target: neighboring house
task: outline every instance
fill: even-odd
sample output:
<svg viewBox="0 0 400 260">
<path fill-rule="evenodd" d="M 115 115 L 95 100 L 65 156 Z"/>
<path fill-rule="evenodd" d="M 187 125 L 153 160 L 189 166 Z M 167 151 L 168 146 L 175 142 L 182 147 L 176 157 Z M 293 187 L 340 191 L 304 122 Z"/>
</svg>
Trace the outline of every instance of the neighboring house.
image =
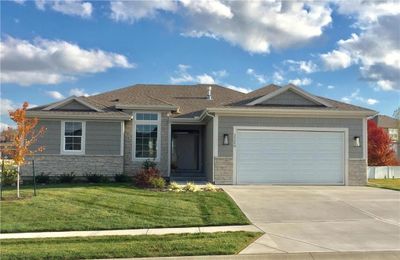
<svg viewBox="0 0 400 260">
<path fill-rule="evenodd" d="M 397 160 L 400 160 L 400 140 L 399 136 L 400 130 L 400 120 L 388 116 L 382 115 L 376 115 L 370 120 L 373 120 L 377 125 L 379 127 L 383 128 L 389 135 L 392 141 L 392 149 L 395 151 Z"/>
<path fill-rule="evenodd" d="M 77 175 L 95 173 L 111 175 L 123 173 L 133 175 L 145 159 L 155 159 L 164 176 L 177 180 L 205 180 L 221 184 L 249 184 L 253 183 L 296 184 L 361 185 L 366 184 L 367 160 L 367 117 L 375 115 L 375 111 L 313 95 L 293 85 L 282 87 L 270 85 L 246 94 L 217 85 L 137 85 L 87 97 L 71 97 L 59 102 L 30 109 L 26 115 L 40 118 L 39 125 L 47 128 L 45 135 L 40 139 L 38 145 L 45 145 L 45 151 L 35 159 L 36 172 L 54 175 L 73 172 Z M 28 166 L 24 173 L 30 174 Z"/>
</svg>

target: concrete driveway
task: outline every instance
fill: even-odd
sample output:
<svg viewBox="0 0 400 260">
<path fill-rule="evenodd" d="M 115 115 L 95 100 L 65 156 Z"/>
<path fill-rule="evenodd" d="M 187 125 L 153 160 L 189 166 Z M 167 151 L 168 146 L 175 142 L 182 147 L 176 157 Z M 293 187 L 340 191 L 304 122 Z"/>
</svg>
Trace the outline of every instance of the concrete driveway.
<svg viewBox="0 0 400 260">
<path fill-rule="evenodd" d="M 254 224 L 266 234 L 240 253 L 244 254 L 272 253 L 325 252 L 366 251 L 381 251 L 400 250 L 400 192 L 382 189 L 365 187 L 299 186 L 240 186 L 223 186 L 224 190 L 233 198 L 250 220 Z"/>
</svg>

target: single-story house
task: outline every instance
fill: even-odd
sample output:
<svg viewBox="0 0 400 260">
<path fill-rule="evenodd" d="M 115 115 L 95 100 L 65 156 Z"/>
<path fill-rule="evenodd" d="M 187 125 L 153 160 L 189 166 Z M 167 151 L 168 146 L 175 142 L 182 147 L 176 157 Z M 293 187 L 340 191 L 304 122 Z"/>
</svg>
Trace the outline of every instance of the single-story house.
<svg viewBox="0 0 400 260">
<path fill-rule="evenodd" d="M 246 94 L 218 85 L 144 85 L 140 84 L 87 97 L 73 96 L 59 102 L 32 108 L 27 112 L 27 116 L 40 118 L 39 125 L 48 128 L 37 144 L 45 147 L 45 151 L 35 156 L 36 173 L 55 175 L 73 172 L 76 176 L 92 173 L 111 175 L 124 173 L 134 175 L 146 159 L 155 160 L 164 176 L 174 180 L 205 180 L 219 184 L 278 184 L 365 185 L 367 178 L 367 117 L 375 115 L 376 111 L 313 95 L 294 85 L 283 86 L 269 85 Z M 25 174 L 30 174 L 30 167 L 25 167 Z"/>
</svg>

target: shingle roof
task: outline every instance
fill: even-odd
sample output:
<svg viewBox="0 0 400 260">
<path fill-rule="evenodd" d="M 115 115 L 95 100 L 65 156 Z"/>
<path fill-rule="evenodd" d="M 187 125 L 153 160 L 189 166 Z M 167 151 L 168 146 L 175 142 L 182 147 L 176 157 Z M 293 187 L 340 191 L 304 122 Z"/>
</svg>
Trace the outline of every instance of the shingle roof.
<svg viewBox="0 0 400 260">
<path fill-rule="evenodd" d="M 384 115 L 376 115 L 373 119 L 377 124 L 379 127 L 386 128 L 400 128 L 400 120 Z"/>
<path fill-rule="evenodd" d="M 118 105 L 155 106 L 174 106 L 179 107 L 179 113 L 173 115 L 176 117 L 187 118 L 192 118 L 200 115 L 207 108 L 218 108 L 223 107 L 228 108 L 233 107 L 246 109 L 250 107 L 245 105 L 260 97 L 264 96 L 281 88 L 282 87 L 273 84 L 260 88 L 246 94 L 219 85 L 213 84 L 181 85 L 142 84 L 141 84 L 131 86 L 115 90 L 88 97 L 80 97 L 91 105 L 103 111 L 104 112 L 87 112 L 83 111 L 71 113 L 96 113 L 125 114 L 114 107 Z M 332 104 L 332 107 L 325 107 L 321 109 L 329 110 L 362 111 L 375 111 L 322 97 L 318 97 Z M 212 100 L 207 100 L 208 88 L 212 86 Z M 41 110 L 49 105 L 32 108 L 31 110 L 36 111 Z M 260 109 L 268 109 L 268 106 L 256 106 Z M 49 113 L 60 113 L 60 111 L 46 111 Z M 295 107 L 299 109 L 314 109 L 309 107 L 304 108 L 300 107 Z M 279 108 L 285 108 L 284 106 Z"/>
</svg>

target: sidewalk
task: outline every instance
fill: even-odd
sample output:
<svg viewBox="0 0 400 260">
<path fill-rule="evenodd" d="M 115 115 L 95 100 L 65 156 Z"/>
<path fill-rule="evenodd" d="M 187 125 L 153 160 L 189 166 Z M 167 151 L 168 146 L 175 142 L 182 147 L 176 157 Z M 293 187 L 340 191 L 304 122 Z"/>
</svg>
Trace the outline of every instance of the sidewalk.
<svg viewBox="0 0 400 260">
<path fill-rule="evenodd" d="M 366 251 L 362 252 L 340 252 L 318 253 L 291 253 L 269 254 L 247 255 L 236 255 L 214 256 L 204 256 L 170 257 L 158 257 L 136 258 L 131 258 L 119 259 L 122 260 L 130 260 L 128 259 L 137 260 L 198 260 L 228 260 L 232 259 L 245 260 L 334 260 L 338 259 L 355 260 L 396 260 L 400 259 L 400 251 Z"/>
<path fill-rule="evenodd" d="M 51 232 L 41 232 L 19 233 L 6 233 L 0 234 L 0 240 L 5 239 L 14 239 L 37 238 L 46 238 L 69 237 L 81 237 L 104 236 L 122 236 L 127 235 L 131 236 L 138 235 L 162 235 L 169 234 L 192 233 L 208 233 L 221 232 L 238 231 L 259 232 L 263 232 L 253 225 L 240 225 L 238 226 L 217 226 L 195 227 L 173 228 L 162 228 L 140 229 L 111 230 L 89 231 L 73 231 Z"/>
</svg>

